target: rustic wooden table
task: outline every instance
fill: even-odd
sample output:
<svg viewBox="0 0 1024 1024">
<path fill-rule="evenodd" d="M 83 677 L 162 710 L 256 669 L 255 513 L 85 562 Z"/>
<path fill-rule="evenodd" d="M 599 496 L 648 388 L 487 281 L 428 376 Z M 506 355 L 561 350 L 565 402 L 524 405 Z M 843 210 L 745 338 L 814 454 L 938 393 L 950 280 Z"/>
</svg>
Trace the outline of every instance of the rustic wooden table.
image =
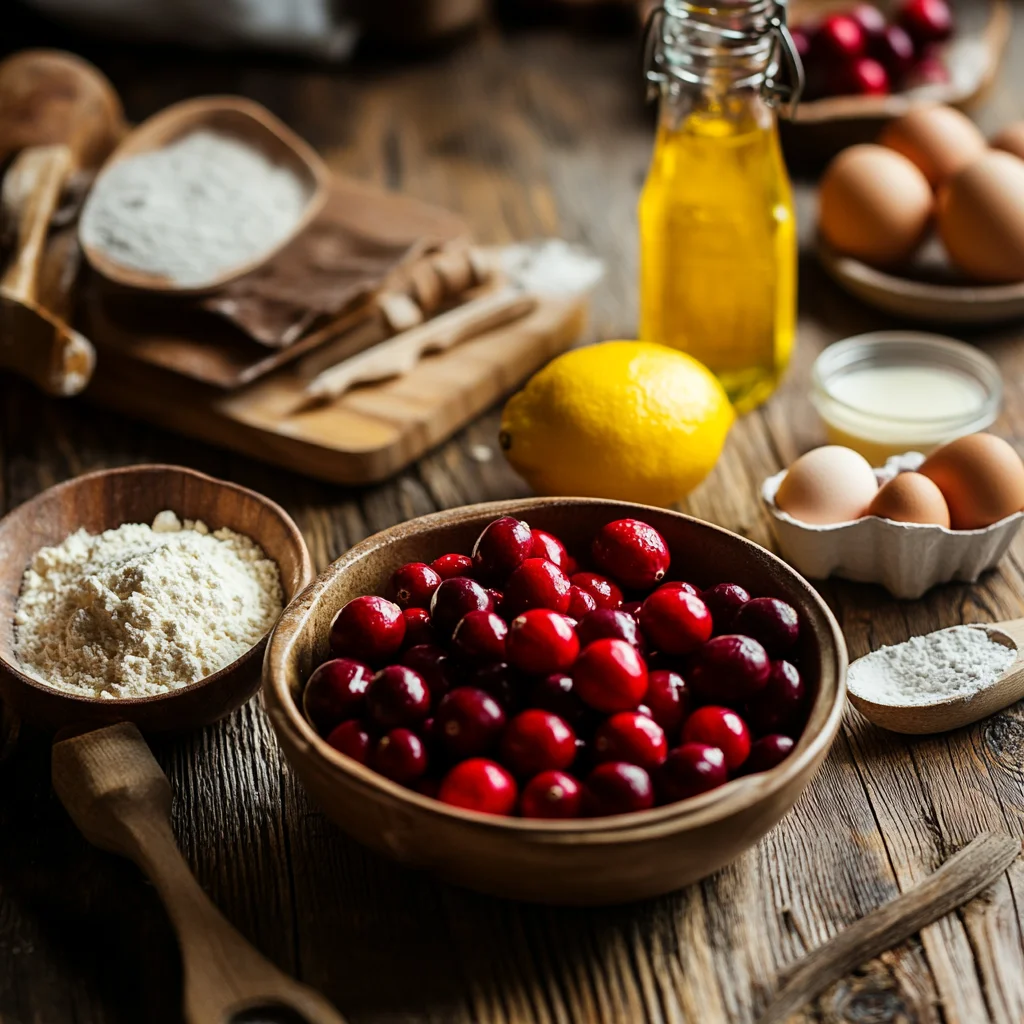
<svg viewBox="0 0 1024 1024">
<path fill-rule="evenodd" d="M 647 904 L 604 910 L 555 910 L 510 904 L 446 887 L 385 862 L 350 841 L 312 806 L 279 754 L 258 700 L 217 726 L 156 748 L 176 793 L 174 828 L 194 872 L 231 921 L 275 962 L 325 992 L 352 1021 L 749 1022 L 788 964 L 932 870 L 982 829 L 1024 834 L 1024 713 L 1017 707 L 951 736 L 909 741 L 881 734 L 851 712 L 824 768 L 787 820 L 735 864 L 699 885 Z M 608 275 L 594 302 L 592 337 L 632 336 L 636 304 L 635 201 L 651 146 L 651 126 L 641 107 L 632 40 L 578 41 L 547 31 L 493 35 L 411 66 L 336 72 L 265 61 L 252 64 L 111 49 L 94 53 L 138 118 L 189 94 L 236 90 L 266 103 L 323 151 L 333 167 L 462 210 L 487 242 L 558 233 L 590 245 L 608 261 Z M 159 1024 L 180 1020 L 178 962 L 170 929 L 151 890 L 127 863 L 87 847 L 49 788 L 48 742 L 30 733 L 0 770 L 0 1016 L 4 1024 Z M 496 449 L 497 409 L 389 483 L 363 492 L 330 487 L 140 426 L 76 401 L 46 401 L 17 380 L 0 378 L 0 509 L 7 510 L 57 480 L 98 467 L 153 460 L 184 463 L 259 489 L 285 505 L 300 524 L 320 567 L 375 530 L 435 509 L 526 493 Z M 983 898 L 837 984 L 801 1020 L 822 1022 L 1018 1023 L 1024 1019 L 1023 872 L 1019 865 Z M 776 398 L 735 426 L 722 461 L 685 510 L 771 544 L 756 494 L 760 481 L 822 438 L 806 397 L 810 363 L 825 343 L 886 322 L 830 285 L 809 257 L 802 265 L 800 343 L 794 367 Z M 975 586 L 943 586 L 918 603 L 895 602 L 877 588 L 840 584 L 821 586 L 847 633 L 851 656 L 951 623 L 1019 616 L 1024 606 L 1024 543 L 1018 543 L 999 569 Z M 975 341 L 1003 365 L 1007 406 L 996 429 L 1024 443 L 1024 347 L 1013 329 L 976 335 Z M 988 126 L 1021 113 L 1023 32 L 983 117 Z"/>
</svg>

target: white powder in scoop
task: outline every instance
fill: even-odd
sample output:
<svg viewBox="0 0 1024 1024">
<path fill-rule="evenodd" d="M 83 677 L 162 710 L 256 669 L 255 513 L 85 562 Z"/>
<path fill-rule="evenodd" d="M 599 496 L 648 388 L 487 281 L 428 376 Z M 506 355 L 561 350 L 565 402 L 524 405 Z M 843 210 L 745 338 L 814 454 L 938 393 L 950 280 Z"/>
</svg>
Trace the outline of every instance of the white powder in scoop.
<svg viewBox="0 0 1024 1024">
<path fill-rule="evenodd" d="M 25 672 L 58 689 L 82 696 L 113 699 L 146 697 L 181 688 L 230 664 L 260 640 L 280 615 L 283 597 L 278 568 L 250 538 L 224 528 L 213 533 L 200 521 L 182 521 L 171 511 L 159 513 L 152 525 L 126 524 L 96 536 L 80 529 L 58 545 L 38 550 L 25 573 L 15 612 L 15 652 Z"/>
<path fill-rule="evenodd" d="M 160 149 L 135 155 L 116 163 L 98 179 L 83 210 L 80 231 L 85 244 L 100 250 L 121 266 L 165 277 L 182 286 L 198 286 L 267 252 L 283 241 L 298 223 L 310 198 L 308 189 L 294 172 L 273 162 L 259 150 L 235 138 L 211 130 L 196 130 Z"/>
<path fill-rule="evenodd" d="M 851 692 L 874 703 L 893 705 L 923 705 L 951 697 L 967 698 L 993 682 L 1009 668 L 1016 658 L 1016 650 L 990 638 L 985 629 L 968 626 L 957 626 L 910 639 L 898 645 L 883 647 L 850 665 L 848 684 Z"/>
</svg>

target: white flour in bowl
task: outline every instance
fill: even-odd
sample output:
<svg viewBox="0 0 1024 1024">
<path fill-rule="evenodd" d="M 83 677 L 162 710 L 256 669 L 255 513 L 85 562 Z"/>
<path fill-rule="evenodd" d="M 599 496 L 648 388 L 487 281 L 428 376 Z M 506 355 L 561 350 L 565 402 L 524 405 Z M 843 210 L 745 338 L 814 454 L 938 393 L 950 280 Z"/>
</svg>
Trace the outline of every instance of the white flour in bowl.
<svg viewBox="0 0 1024 1024">
<path fill-rule="evenodd" d="M 283 595 L 278 568 L 251 539 L 225 528 L 212 533 L 201 521 L 182 521 L 171 511 L 159 513 L 152 525 L 126 524 L 96 536 L 80 529 L 58 545 L 38 550 L 25 573 L 15 612 L 15 653 L 26 673 L 58 689 L 81 696 L 114 699 L 148 697 L 183 687 L 230 664 L 258 642 L 273 625 L 282 611 Z"/>
</svg>

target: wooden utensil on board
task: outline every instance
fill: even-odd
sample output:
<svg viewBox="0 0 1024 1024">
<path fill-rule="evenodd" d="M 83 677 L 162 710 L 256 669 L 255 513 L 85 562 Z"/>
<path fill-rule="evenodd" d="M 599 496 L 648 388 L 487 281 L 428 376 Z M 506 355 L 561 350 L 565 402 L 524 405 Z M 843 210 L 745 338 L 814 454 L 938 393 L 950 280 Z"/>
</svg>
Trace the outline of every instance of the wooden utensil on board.
<svg viewBox="0 0 1024 1024">
<path fill-rule="evenodd" d="M 168 781 L 136 726 L 125 722 L 55 743 L 52 752 L 52 779 L 57 795 L 86 839 L 95 846 L 131 859 L 153 883 L 177 932 L 183 964 L 184 1017 L 187 1024 L 228 1024 L 245 1010 L 266 1009 L 266 1018 L 273 1018 L 275 1009 L 291 1009 L 309 1024 L 343 1024 L 343 1019 L 321 995 L 289 978 L 255 950 L 218 911 L 193 877 L 178 848 L 170 824 L 172 796 Z"/>
<path fill-rule="evenodd" d="M 972 628 L 984 629 L 992 639 L 1016 651 L 1017 657 L 1005 672 L 985 688 L 968 697 L 943 698 L 923 705 L 893 705 L 876 703 L 855 692 L 852 683 L 848 692 L 850 702 L 872 723 L 893 732 L 905 734 L 931 734 L 949 731 L 972 723 L 996 713 L 1024 697 L 1024 618 L 989 624 L 971 624 Z"/>
<path fill-rule="evenodd" d="M 810 954 L 788 972 L 788 979 L 763 1012 L 757 1024 L 781 1024 L 810 1000 L 863 963 L 879 955 L 974 898 L 1005 872 L 1021 852 L 1021 840 L 1003 833 L 983 833 L 947 861 L 936 871 L 898 897 L 878 908 Z"/>
</svg>

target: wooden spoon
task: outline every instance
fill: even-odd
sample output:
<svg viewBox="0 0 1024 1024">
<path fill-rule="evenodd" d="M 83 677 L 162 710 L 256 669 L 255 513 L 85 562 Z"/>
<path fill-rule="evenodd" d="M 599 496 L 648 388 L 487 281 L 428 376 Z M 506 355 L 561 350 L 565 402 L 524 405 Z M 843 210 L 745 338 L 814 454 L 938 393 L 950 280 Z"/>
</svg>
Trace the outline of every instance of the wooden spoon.
<svg viewBox="0 0 1024 1024">
<path fill-rule="evenodd" d="M 344 1024 L 343 1019 L 322 996 L 286 976 L 256 951 L 217 910 L 195 880 L 176 845 L 170 823 L 171 797 L 170 784 L 136 726 L 125 723 L 57 742 L 52 749 L 52 781 L 59 798 L 86 839 L 97 847 L 132 859 L 153 883 L 177 932 L 183 963 L 184 1017 L 187 1024 L 228 1024 L 243 1011 L 266 1008 L 269 1019 L 275 1009 L 290 1008 L 309 1024 Z"/>
<path fill-rule="evenodd" d="M 1013 649 L 1018 656 L 1005 672 L 985 688 L 967 697 L 942 698 L 923 705 L 893 705 L 876 703 L 855 692 L 852 672 L 848 684 L 848 696 L 851 703 L 872 723 L 894 732 L 906 734 L 929 734 L 945 732 L 970 724 L 997 712 L 1024 698 L 1024 618 L 989 624 L 972 624 L 971 628 L 984 629 L 993 640 Z"/>
<path fill-rule="evenodd" d="M 134 129 L 117 148 L 97 178 L 97 187 L 109 169 L 125 159 L 162 148 L 196 130 L 207 129 L 236 138 L 260 150 L 271 159 L 294 172 L 308 189 L 309 198 L 305 211 L 288 236 L 244 264 L 223 271 L 199 286 L 182 286 L 163 276 L 146 273 L 120 264 L 101 249 L 88 243 L 79 232 L 82 248 L 91 266 L 110 281 L 123 286 L 168 295 L 195 295 L 211 291 L 256 269 L 276 254 L 303 230 L 321 210 L 326 200 L 329 171 L 319 155 L 303 140 L 260 104 L 240 97 L 216 96 L 184 101 L 166 108 Z"/>
</svg>

